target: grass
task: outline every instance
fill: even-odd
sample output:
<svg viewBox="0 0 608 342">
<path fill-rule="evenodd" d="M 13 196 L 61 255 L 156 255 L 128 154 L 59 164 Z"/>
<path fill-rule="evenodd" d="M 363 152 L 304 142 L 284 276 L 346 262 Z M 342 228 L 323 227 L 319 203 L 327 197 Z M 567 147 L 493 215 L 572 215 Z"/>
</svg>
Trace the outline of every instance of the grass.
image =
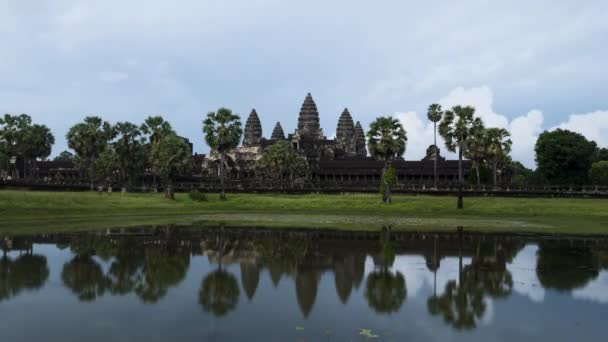
<svg viewBox="0 0 608 342">
<path fill-rule="evenodd" d="M 208 202 L 194 202 L 185 194 L 178 194 L 175 201 L 164 200 L 161 194 L 109 194 L 65 192 L 0 191 L 0 232 L 21 233 L 98 229 L 159 224 L 217 224 L 277 227 L 326 228 L 361 230 L 375 230 L 387 225 L 399 230 L 452 230 L 457 226 L 463 226 L 468 230 L 500 232 L 596 234 L 608 234 L 608 199 L 501 198 L 497 197 L 477 198 L 465 198 L 465 210 L 455 209 L 456 197 L 406 196 L 394 196 L 394 203 L 389 206 L 380 203 L 379 195 L 367 194 L 324 195 L 288 195 L 228 194 L 228 201 L 220 202 L 216 194 L 210 194 Z"/>
</svg>

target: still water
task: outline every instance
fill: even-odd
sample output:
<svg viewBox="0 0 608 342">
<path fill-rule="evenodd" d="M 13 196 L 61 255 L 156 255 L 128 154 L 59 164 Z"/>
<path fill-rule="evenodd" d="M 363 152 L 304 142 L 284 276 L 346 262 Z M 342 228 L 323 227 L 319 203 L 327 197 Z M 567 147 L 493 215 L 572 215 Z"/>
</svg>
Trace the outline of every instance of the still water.
<svg viewBox="0 0 608 342">
<path fill-rule="evenodd" d="M 0 263 L 0 341 L 370 341 L 605 341 L 608 330 L 608 240 L 592 238 L 547 238 L 481 234 L 355 233 L 213 228 L 206 229 L 160 227 L 144 229 L 33 236 L 5 236 L 0 243 L 3 253 Z"/>
</svg>

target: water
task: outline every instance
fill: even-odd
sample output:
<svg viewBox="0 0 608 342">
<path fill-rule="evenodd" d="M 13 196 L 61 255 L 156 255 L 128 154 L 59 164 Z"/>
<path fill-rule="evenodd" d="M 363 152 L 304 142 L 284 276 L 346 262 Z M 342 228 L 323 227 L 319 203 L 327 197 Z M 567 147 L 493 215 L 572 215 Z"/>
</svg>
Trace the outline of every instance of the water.
<svg viewBox="0 0 608 342">
<path fill-rule="evenodd" d="M 605 341 L 608 306 L 608 240 L 585 238 L 538 238 L 506 235 L 359 233 L 233 229 L 154 228 L 131 231 L 116 230 L 92 233 L 5 237 L 1 243 L 5 256 L 0 259 L 0 337 L 2 341 L 408 341 Z"/>
</svg>

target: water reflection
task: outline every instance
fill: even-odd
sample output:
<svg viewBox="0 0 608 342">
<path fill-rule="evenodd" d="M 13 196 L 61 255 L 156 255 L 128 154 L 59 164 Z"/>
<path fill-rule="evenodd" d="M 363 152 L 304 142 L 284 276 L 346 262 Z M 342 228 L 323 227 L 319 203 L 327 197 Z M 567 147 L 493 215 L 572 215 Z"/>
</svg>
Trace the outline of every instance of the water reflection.
<svg viewBox="0 0 608 342">
<path fill-rule="evenodd" d="M 36 290 L 41 288 L 47 280 L 49 276 L 49 270 L 46 257 L 34 254 L 31 247 L 22 254 L 15 258 L 9 257 L 4 249 L 3 255 L 0 260 L 0 302 L 7 300 L 19 295 L 24 290 Z"/>
<path fill-rule="evenodd" d="M 359 327 L 372 317 L 374 321 L 414 315 L 453 330 L 477 331 L 484 324 L 500 324 L 487 317 L 498 314 L 507 307 L 501 304 L 526 296 L 541 304 L 547 292 L 574 300 L 578 298 L 608 304 L 608 245 L 604 239 L 578 238 L 564 239 L 454 233 L 445 234 L 397 233 L 389 230 L 373 233 L 321 232 L 216 228 L 206 229 L 161 227 L 153 229 L 107 231 L 102 233 L 68 234 L 5 238 L 2 243 L 3 255 L 0 261 L 0 306 L 31 293 L 48 291 L 47 280 L 55 274 L 60 285 L 71 297 L 90 306 L 103 298 L 126 297 L 147 304 L 173 303 L 177 294 L 197 307 L 198 313 L 237 324 L 242 323 L 242 315 L 263 312 L 277 320 L 298 320 L 316 325 L 322 324 L 330 311 L 349 320 L 360 313 Z M 519 313 L 517 305 L 511 304 L 510 315 Z M 59 267 L 49 267 L 48 259 Z M 296 310 L 297 316 L 292 316 L 291 308 Z"/>
</svg>

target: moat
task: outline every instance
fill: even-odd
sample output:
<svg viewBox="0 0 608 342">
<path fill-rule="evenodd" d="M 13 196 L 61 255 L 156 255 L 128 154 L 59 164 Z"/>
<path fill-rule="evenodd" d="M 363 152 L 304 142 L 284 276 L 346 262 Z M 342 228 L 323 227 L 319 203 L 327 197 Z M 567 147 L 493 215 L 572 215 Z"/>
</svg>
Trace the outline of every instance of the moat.
<svg viewBox="0 0 608 342">
<path fill-rule="evenodd" d="M 608 237 L 547 237 L 524 235 L 490 235 L 461 232 L 447 233 L 345 232 L 277 229 L 164 227 L 107 230 L 99 232 L 0 236 L 0 330 L 3 341 L 364 341 L 539 341 L 600 341 L 605 339 L 605 314 L 608 310 Z"/>
</svg>

